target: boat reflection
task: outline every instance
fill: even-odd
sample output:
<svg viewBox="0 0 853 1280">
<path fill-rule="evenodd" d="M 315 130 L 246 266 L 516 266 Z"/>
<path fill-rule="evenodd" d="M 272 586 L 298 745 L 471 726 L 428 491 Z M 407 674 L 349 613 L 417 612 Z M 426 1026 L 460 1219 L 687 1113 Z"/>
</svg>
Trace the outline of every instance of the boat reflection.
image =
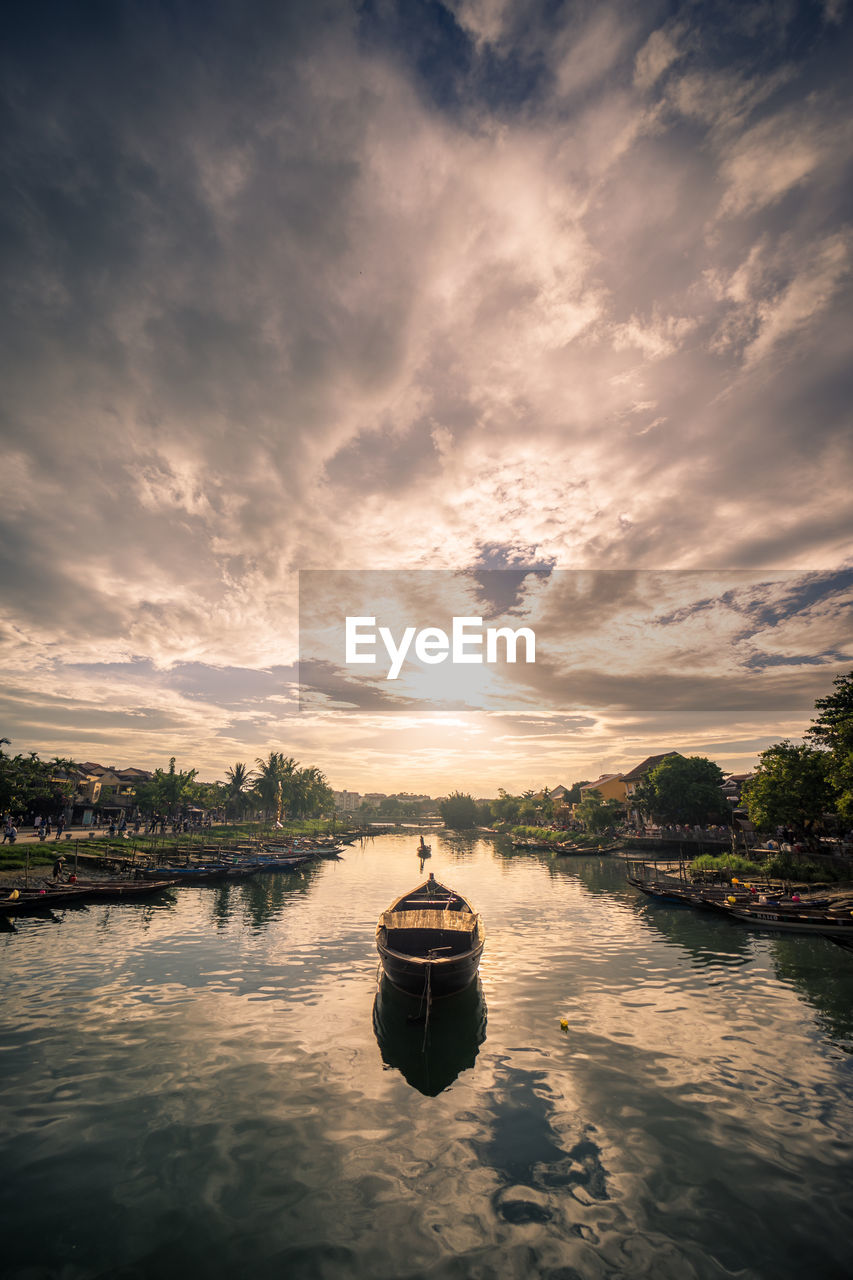
<svg viewBox="0 0 853 1280">
<path fill-rule="evenodd" d="M 461 993 L 433 1001 L 427 1021 L 423 1002 L 396 989 L 383 975 L 378 987 L 373 1009 L 373 1027 L 385 1067 L 399 1070 L 410 1085 L 426 1096 L 435 1096 L 450 1086 L 462 1071 L 473 1068 L 480 1046 L 486 1038 L 487 1009 L 481 983 L 478 978 Z"/>
</svg>

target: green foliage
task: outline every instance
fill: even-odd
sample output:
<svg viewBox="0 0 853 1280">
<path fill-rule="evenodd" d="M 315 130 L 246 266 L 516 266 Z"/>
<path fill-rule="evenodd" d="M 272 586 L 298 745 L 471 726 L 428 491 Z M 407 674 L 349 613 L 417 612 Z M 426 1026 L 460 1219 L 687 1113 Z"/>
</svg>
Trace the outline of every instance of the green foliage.
<svg viewBox="0 0 853 1280">
<path fill-rule="evenodd" d="M 833 805 L 835 790 L 828 776 L 828 754 L 807 745 L 796 745 L 786 740 L 762 751 L 757 771 L 744 787 L 743 797 L 750 819 L 757 827 L 767 830 L 781 825 L 790 826 L 800 833 L 809 832 L 817 820 Z"/>
<path fill-rule="evenodd" d="M 455 791 L 439 802 L 438 807 L 446 826 L 454 830 L 463 830 L 470 829 L 476 826 L 477 818 L 477 805 L 473 798 L 470 794 Z"/>
<path fill-rule="evenodd" d="M 491 812 L 494 819 L 502 823 L 513 823 L 518 821 L 521 804 L 521 797 L 510 795 L 502 787 L 499 791 L 498 798 L 491 803 Z"/>
<path fill-rule="evenodd" d="M 317 766 L 300 767 L 295 759 L 280 752 L 270 751 L 267 758 L 257 760 L 253 791 L 266 812 L 273 817 L 308 817 L 331 811 L 334 806 L 333 794 L 323 773 Z"/>
<path fill-rule="evenodd" d="M 798 881 L 809 883 L 829 881 L 835 881 L 841 878 L 841 872 L 828 863 L 825 867 L 813 862 L 800 860 L 789 854 L 778 854 L 768 861 L 766 868 L 768 875 L 778 879 Z"/>
<path fill-rule="evenodd" d="M 2 749 L 3 744 L 10 745 L 8 739 L 2 738 L 0 742 L 0 815 L 10 813 L 15 816 L 40 811 L 45 814 L 58 814 L 64 807 L 74 784 L 69 772 L 74 768 L 71 761 L 57 759 L 51 762 L 41 761 L 36 752 L 7 756 Z"/>
<path fill-rule="evenodd" d="M 136 785 L 135 801 L 142 811 L 163 813 L 171 817 L 182 808 L 192 803 L 192 786 L 197 774 L 196 768 L 183 771 L 177 770 L 175 757 L 171 757 L 168 770 L 156 769 L 151 779 Z"/>
<path fill-rule="evenodd" d="M 591 834 L 598 834 L 616 825 L 624 819 L 625 813 L 624 805 L 616 799 L 603 800 L 599 790 L 587 791 L 584 800 L 576 807 L 575 816 L 582 824 L 585 831 Z"/>
<path fill-rule="evenodd" d="M 250 805 L 250 800 L 246 793 L 253 780 L 253 775 L 244 762 L 237 762 L 226 770 L 225 803 L 227 810 L 242 817 Z"/>
<path fill-rule="evenodd" d="M 699 756 L 683 757 L 679 755 L 670 755 L 660 762 L 645 778 L 632 799 L 636 807 L 663 823 L 703 824 L 729 816 L 728 804 L 721 790 L 723 775 L 719 767 L 709 759 Z"/>
<path fill-rule="evenodd" d="M 570 806 L 580 803 L 581 799 L 581 788 L 588 785 L 589 780 L 582 780 L 573 783 L 564 797 L 564 804 Z"/>
<path fill-rule="evenodd" d="M 538 842 L 554 844 L 564 841 L 567 833 L 533 825 L 516 825 L 511 829 L 511 834 L 520 839 L 532 839 Z"/>
<path fill-rule="evenodd" d="M 707 854 L 702 854 L 691 861 L 690 866 L 691 870 L 721 872 L 755 876 L 763 874 L 765 869 L 762 865 L 750 860 L 742 855 L 732 854 L 715 855 Z"/>
<path fill-rule="evenodd" d="M 828 752 L 827 775 L 836 792 L 836 806 L 838 814 L 848 818 L 853 817 L 853 670 L 848 675 L 835 677 L 834 692 L 826 697 L 816 700 L 815 707 L 818 713 L 806 735 Z"/>
</svg>

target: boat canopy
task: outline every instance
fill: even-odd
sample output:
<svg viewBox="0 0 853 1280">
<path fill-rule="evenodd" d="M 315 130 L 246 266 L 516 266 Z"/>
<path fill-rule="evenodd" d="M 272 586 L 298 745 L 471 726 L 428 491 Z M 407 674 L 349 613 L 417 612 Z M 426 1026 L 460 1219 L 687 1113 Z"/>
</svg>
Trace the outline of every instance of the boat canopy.
<svg viewBox="0 0 853 1280">
<path fill-rule="evenodd" d="M 469 912 L 438 911 L 428 908 L 422 910 L 393 912 L 388 910 L 382 914 L 381 923 L 388 930 L 404 930 L 419 929 L 466 932 L 471 933 L 477 928 L 478 916 Z"/>
</svg>

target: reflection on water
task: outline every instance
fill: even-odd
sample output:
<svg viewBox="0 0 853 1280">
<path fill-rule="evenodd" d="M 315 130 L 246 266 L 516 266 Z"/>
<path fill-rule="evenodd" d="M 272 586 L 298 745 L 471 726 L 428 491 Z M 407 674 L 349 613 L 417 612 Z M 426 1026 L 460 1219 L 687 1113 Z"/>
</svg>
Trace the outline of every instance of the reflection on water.
<svg viewBox="0 0 853 1280">
<path fill-rule="evenodd" d="M 293 869 L 272 874 L 264 874 L 233 882 L 201 887 L 208 888 L 212 896 L 212 914 L 218 925 L 225 926 L 235 914 L 254 928 L 262 928 L 293 904 L 294 900 L 307 895 L 312 884 L 322 872 L 322 863 L 314 862 Z"/>
<path fill-rule="evenodd" d="M 462 1072 L 474 1066 L 480 1046 L 485 1041 L 487 1010 L 479 978 L 461 993 L 432 1002 L 428 1018 L 423 1001 L 399 991 L 383 975 L 378 985 L 373 1011 L 373 1025 L 383 1062 L 389 1067 L 399 1070 L 409 1084 L 424 1095 L 435 1096 L 450 1086 Z"/>
<path fill-rule="evenodd" d="M 851 955 L 821 939 L 758 935 L 713 915 L 648 903 L 625 882 L 625 865 L 615 858 L 550 859 L 546 854 L 505 853 L 501 842 L 433 834 L 431 868 L 472 900 L 490 934 L 478 982 L 455 1004 L 436 1001 L 428 1025 L 410 1022 L 412 1001 L 377 981 L 376 919 L 416 878 L 411 836 L 385 836 L 348 850 L 343 861 L 216 887 L 186 887 L 159 901 L 57 913 L 56 921 L 23 918 L 0 942 L 5 987 L 0 1015 L 0 1112 L 6 1221 L 2 1273 L 11 1280 L 162 1280 L 198 1274 L 209 1280 L 344 1280 L 591 1279 L 789 1280 L 847 1275 L 853 1223 L 849 1137 L 853 1121 L 853 969 Z"/>
<path fill-rule="evenodd" d="M 831 939 L 808 936 L 799 937 L 770 933 L 763 940 L 772 959 L 776 974 L 781 982 L 794 986 L 817 1012 L 822 1028 L 838 1047 L 849 1053 L 853 1053 L 853 1010 L 850 999 L 850 984 L 838 980 L 838 974 L 833 965 L 827 964 L 827 950 L 834 946 Z M 850 974 L 853 975 L 853 952 L 846 949 L 836 948 L 843 959 L 846 954 Z"/>
</svg>

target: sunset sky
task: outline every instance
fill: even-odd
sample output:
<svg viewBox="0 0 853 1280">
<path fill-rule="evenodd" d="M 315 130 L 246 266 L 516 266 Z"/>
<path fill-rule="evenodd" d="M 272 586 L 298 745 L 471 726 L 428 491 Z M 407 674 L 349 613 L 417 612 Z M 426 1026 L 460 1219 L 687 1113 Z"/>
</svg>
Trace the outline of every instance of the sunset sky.
<svg viewBox="0 0 853 1280">
<path fill-rule="evenodd" d="M 853 665 L 851 284 L 853 23 L 845 3 L 560 3 L 555 0 L 337 0 L 104 3 L 13 4 L 1 55 L 4 122 L 3 450 L 0 733 L 18 750 L 153 769 L 173 756 L 208 780 L 273 748 L 322 768 L 335 788 L 487 794 L 595 777 L 666 749 L 711 755 L 725 770 L 747 769 L 770 742 L 804 733 L 816 698 Z M 299 709 L 299 571 L 404 571 L 521 570 L 490 606 L 543 627 L 538 660 L 489 699 L 467 685 L 449 699 L 420 694 L 391 713 L 375 692 L 356 698 L 346 670 L 332 692 L 305 667 Z"/>
</svg>

